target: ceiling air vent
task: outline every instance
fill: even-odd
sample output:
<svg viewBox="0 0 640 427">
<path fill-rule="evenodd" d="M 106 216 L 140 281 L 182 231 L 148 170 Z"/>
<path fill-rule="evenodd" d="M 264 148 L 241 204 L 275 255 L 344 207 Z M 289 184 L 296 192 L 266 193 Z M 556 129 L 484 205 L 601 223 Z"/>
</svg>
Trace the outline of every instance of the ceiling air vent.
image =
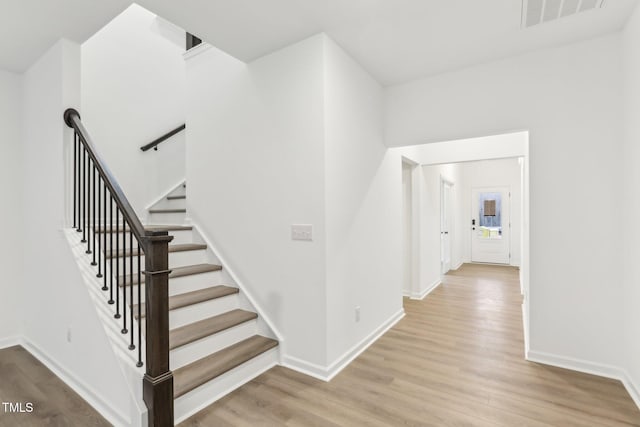
<svg viewBox="0 0 640 427">
<path fill-rule="evenodd" d="M 589 10 L 594 9 L 602 8 L 605 0 L 523 0 L 522 19 L 521 28 L 526 28 Z"/>
</svg>

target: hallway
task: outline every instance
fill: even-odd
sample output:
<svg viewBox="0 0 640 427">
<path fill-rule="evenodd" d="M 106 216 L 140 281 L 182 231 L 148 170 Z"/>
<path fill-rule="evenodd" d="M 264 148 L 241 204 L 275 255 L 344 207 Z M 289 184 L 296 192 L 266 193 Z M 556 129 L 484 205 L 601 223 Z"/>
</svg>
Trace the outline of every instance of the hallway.
<svg viewBox="0 0 640 427">
<path fill-rule="evenodd" d="M 405 299 L 406 317 L 388 332 L 328 384 L 281 367 L 275 367 L 185 422 L 180 426 L 250 426 L 257 425 L 318 426 L 395 426 L 399 425 L 422 426 L 464 425 L 479 426 L 640 426 L 640 413 L 620 382 L 524 361 L 521 307 L 517 268 L 466 264 L 445 276 L 443 283 L 422 301 Z"/>
</svg>

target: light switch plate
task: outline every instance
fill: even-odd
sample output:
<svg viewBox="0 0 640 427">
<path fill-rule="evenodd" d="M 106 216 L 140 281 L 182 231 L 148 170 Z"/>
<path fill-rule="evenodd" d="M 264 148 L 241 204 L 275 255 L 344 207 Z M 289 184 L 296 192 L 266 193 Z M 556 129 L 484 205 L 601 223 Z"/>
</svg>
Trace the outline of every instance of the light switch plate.
<svg viewBox="0 0 640 427">
<path fill-rule="evenodd" d="M 311 224 L 292 224 L 291 229 L 291 234 L 292 240 L 312 241 L 313 228 Z"/>
</svg>

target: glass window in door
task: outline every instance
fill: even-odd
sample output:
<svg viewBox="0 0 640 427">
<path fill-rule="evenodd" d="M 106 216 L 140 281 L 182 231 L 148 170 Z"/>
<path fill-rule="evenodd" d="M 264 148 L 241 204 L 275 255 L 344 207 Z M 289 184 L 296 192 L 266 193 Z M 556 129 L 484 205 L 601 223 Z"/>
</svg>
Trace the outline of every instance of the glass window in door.
<svg viewBox="0 0 640 427">
<path fill-rule="evenodd" d="M 501 215 L 502 211 L 502 197 L 501 193 L 491 192 L 481 192 L 479 195 L 479 226 L 477 229 L 478 237 L 482 239 L 502 239 L 502 219 Z"/>
</svg>

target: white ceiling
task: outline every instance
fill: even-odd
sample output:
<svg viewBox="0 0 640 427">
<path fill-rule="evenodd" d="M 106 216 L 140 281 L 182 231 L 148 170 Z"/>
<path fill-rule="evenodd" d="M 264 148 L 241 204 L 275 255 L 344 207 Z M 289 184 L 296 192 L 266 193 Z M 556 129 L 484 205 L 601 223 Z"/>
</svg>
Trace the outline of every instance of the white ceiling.
<svg viewBox="0 0 640 427">
<path fill-rule="evenodd" d="M 383 84 L 397 84 L 421 77 L 449 71 L 538 49 L 564 44 L 605 34 L 621 29 L 638 0 L 606 0 L 603 8 L 589 11 L 521 30 L 522 0 L 184 0 L 139 0 L 138 3 L 242 60 L 249 61 L 322 31 L 327 33 Z M 0 68 L 21 72 L 61 36 L 82 42 L 132 2 L 124 0 L 0 0 Z"/>
<path fill-rule="evenodd" d="M 63 37 L 80 42 L 85 40 L 96 32 L 129 5 L 132 1 L 124 0 L 0 0 L 0 69 L 18 72 L 22 72 L 27 68 L 58 40 Z"/>
</svg>

